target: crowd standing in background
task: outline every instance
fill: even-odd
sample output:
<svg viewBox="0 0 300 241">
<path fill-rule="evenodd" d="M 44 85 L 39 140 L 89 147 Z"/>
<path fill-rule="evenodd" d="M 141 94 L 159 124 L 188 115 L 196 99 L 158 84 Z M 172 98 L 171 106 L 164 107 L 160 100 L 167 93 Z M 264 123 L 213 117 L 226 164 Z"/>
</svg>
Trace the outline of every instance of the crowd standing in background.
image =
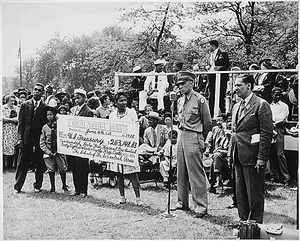
<svg viewBox="0 0 300 241">
<path fill-rule="evenodd" d="M 285 122 L 295 116 L 296 103 L 298 96 L 298 74 L 294 75 L 289 79 L 279 73 L 221 74 L 220 91 L 220 115 L 216 125 L 210 134 L 212 117 L 214 112 L 215 84 L 216 75 L 208 72 L 230 70 L 228 54 L 220 49 L 218 41 L 214 40 L 209 42 L 211 52 L 207 67 L 207 75 L 191 73 L 202 69 L 196 60 L 191 70 L 186 72 L 185 63 L 181 61 L 171 62 L 167 53 L 153 63 L 153 76 L 137 76 L 132 78 L 131 88 L 127 93 L 123 90 L 113 94 L 109 89 L 102 93 L 98 90 L 87 91 L 77 86 L 72 94 L 63 89 L 56 91 L 50 82 L 45 86 L 37 82 L 31 92 L 23 88 L 4 96 L 2 110 L 3 132 L 3 167 L 16 169 L 14 192 L 20 194 L 28 171 L 35 171 L 34 192 L 41 192 L 44 172 L 48 173 L 51 185 L 50 192 L 56 192 L 54 173 L 59 171 L 62 182 L 62 188 L 66 193 L 70 189 L 66 182 L 66 171 L 72 171 L 74 190 L 68 194 L 85 198 L 88 194 L 89 172 L 92 181 L 99 180 L 96 185 L 101 185 L 103 166 L 116 175 L 120 196 L 119 205 L 126 203 L 124 184 L 124 178 L 130 178 L 138 205 L 142 205 L 139 180 L 140 166 L 133 167 L 109 163 L 96 163 L 92 160 L 76 156 L 67 156 L 57 153 L 56 118 L 60 115 L 70 115 L 124 121 L 137 121 L 139 125 L 139 147 L 156 154 L 149 158 L 153 165 L 157 164 L 165 187 L 170 188 L 170 175 L 169 164 L 171 158 L 177 179 L 177 204 L 173 209 L 189 210 L 193 207 L 193 217 L 200 218 L 208 213 L 208 202 L 207 191 L 214 193 L 227 179 L 233 183 L 234 194 L 233 198 L 234 202 L 233 206 L 238 208 L 239 217 L 244 221 L 249 218 L 263 223 L 265 172 L 270 161 L 271 181 L 283 183 L 285 187 L 292 185 L 284 150 Z M 261 70 L 276 69 L 268 57 L 249 66 L 249 70 Z M 210 165 L 210 175 L 206 174 L 203 158 L 212 156 L 213 161 Z M 133 68 L 132 73 L 143 73 L 143 66 L 138 65 Z M 191 192 L 193 205 L 189 206 L 189 192 Z M 241 70 L 237 65 L 230 69 L 236 71 Z M 171 132 L 172 123 L 177 128 Z M 171 100 L 171 94 L 175 94 L 176 98 Z M 171 72 L 176 75 L 162 75 Z M 274 141 L 271 146 L 272 135 Z"/>
</svg>

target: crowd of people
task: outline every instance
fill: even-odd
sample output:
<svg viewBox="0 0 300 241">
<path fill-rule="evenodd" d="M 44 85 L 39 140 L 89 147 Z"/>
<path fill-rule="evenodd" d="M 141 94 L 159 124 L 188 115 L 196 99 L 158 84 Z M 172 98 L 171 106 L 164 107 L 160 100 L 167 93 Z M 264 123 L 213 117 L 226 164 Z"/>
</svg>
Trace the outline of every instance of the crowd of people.
<svg viewBox="0 0 300 241">
<path fill-rule="evenodd" d="M 78 156 L 67 156 L 57 152 L 57 118 L 61 115 L 83 116 L 93 118 L 101 118 L 120 121 L 139 121 L 139 149 L 155 154 L 148 159 L 154 164 L 158 163 L 164 186 L 169 188 L 171 177 L 170 162 L 176 169 L 178 202 L 173 209 L 190 210 L 189 192 L 192 196 L 194 218 L 201 218 L 207 214 L 208 208 L 207 192 L 216 193 L 216 189 L 223 186 L 224 181 L 232 182 L 234 191 L 232 208 L 237 206 L 240 220 L 252 219 L 262 224 L 263 220 L 265 181 L 268 172 L 272 181 L 280 182 L 287 186 L 292 185 L 284 152 L 284 125 L 290 116 L 291 106 L 285 103 L 288 90 L 293 90 L 296 100 L 298 96 L 298 76 L 294 75 L 290 81 L 279 73 L 223 74 L 219 77 L 209 71 L 222 71 L 229 70 L 230 62 L 227 53 L 219 49 L 218 40 L 209 41 L 211 52 L 206 76 L 183 70 L 184 63 L 179 61 L 175 62 L 173 68 L 174 75 L 163 75 L 172 71 L 166 55 L 154 62 L 154 69 L 149 76 L 137 76 L 133 78 L 130 91 L 125 92 L 122 88 L 115 94 L 108 90 L 103 93 L 97 90 L 87 91 L 79 87 L 71 94 L 62 89 L 56 92 L 51 84 L 36 83 L 31 93 L 23 88 L 3 98 L 2 116 L 3 124 L 3 168 L 16 168 L 14 189 L 15 193 L 21 193 L 28 171 L 34 171 L 35 175 L 34 192 L 39 193 L 42 188 L 44 173 L 48 173 L 51 185 L 50 192 L 55 192 L 55 170 L 60 173 L 63 191 L 70 192 L 69 187 L 66 182 L 66 171 L 71 170 L 75 190 L 68 195 L 86 197 L 88 193 L 89 173 L 91 177 L 96 177 L 97 184 L 101 185 L 103 173 L 102 163 L 96 163 L 92 160 Z M 120 194 L 120 199 L 117 204 L 121 205 L 126 203 L 124 178 L 130 178 L 136 197 L 136 205 L 142 205 L 138 174 L 141 170 L 140 166 L 134 167 L 112 163 L 106 163 L 106 169 L 115 174 Z M 214 95 L 216 86 L 215 81 L 220 81 L 219 115 L 215 125 L 212 129 L 212 118 L 215 111 Z M 257 64 L 252 64 L 248 70 L 272 69 L 271 59 L 263 59 Z M 208 174 L 203 159 L 207 157 L 212 157 Z M 142 73 L 142 66 L 135 66 L 132 73 Z M 201 70 L 199 66 L 195 64 L 192 71 Z M 230 69 L 240 71 L 237 66 Z M 271 148 L 277 150 L 270 155 Z"/>
</svg>

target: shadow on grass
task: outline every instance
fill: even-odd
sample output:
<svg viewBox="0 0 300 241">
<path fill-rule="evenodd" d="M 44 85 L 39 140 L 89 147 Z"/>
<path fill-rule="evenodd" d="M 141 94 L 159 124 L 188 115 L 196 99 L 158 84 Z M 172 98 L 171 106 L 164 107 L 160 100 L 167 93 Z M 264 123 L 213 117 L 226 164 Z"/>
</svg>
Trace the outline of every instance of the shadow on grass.
<svg viewBox="0 0 300 241">
<path fill-rule="evenodd" d="M 264 195 L 265 199 L 270 200 L 287 200 L 287 198 L 282 195 L 274 195 L 276 194 L 265 193 Z"/>
<path fill-rule="evenodd" d="M 295 225 L 297 224 L 297 220 L 289 216 L 281 214 L 278 214 L 270 212 L 264 212 L 264 222 L 270 220 L 270 221 L 266 223 L 277 223 L 289 225 Z"/>
<path fill-rule="evenodd" d="M 223 215 L 218 215 L 214 216 L 210 214 L 208 214 L 202 219 L 208 221 L 214 225 L 218 225 L 223 227 L 228 230 L 232 230 L 232 228 L 236 226 L 236 221 L 232 218 L 234 217 Z M 213 225 L 212 227 L 214 227 Z"/>
<path fill-rule="evenodd" d="M 143 185 L 142 183 L 141 188 L 141 190 L 151 191 L 159 193 L 163 192 L 167 193 L 168 191 L 168 189 L 160 185 L 156 186 L 155 184 L 153 185 Z M 176 190 L 176 188 L 172 187 L 171 186 L 171 190 Z"/>
<path fill-rule="evenodd" d="M 131 202 L 126 202 L 128 203 L 122 205 L 107 201 L 107 200 L 88 195 L 87 197 L 83 198 L 80 196 L 69 196 L 68 194 L 58 193 L 50 193 L 46 191 L 43 191 L 39 193 L 23 193 L 27 196 L 32 198 L 45 199 L 50 199 L 59 201 L 70 202 L 80 202 L 82 203 L 87 202 L 96 206 L 102 207 L 103 208 L 120 209 L 137 213 L 145 213 L 151 216 L 155 216 L 160 214 L 164 211 L 162 210 L 156 209 L 150 208 L 152 207 L 146 205 L 142 206 L 137 206 L 135 203 Z"/>
</svg>

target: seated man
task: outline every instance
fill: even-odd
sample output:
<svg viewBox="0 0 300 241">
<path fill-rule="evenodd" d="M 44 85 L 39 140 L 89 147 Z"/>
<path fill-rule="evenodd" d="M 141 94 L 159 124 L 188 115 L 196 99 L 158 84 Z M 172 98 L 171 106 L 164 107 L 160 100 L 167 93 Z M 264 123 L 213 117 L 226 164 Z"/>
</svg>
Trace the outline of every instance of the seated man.
<svg viewBox="0 0 300 241">
<path fill-rule="evenodd" d="M 142 115 L 139 119 L 139 131 L 140 129 L 139 134 L 140 138 L 144 139 L 144 134 L 145 128 L 146 130 L 149 126 L 149 122 L 146 116 L 150 114 L 149 113 L 153 111 L 152 105 L 148 104 L 145 106 L 144 115 Z"/>
<path fill-rule="evenodd" d="M 148 76 L 144 84 L 144 90 L 140 91 L 139 98 L 139 111 L 143 111 L 147 102 L 147 98 L 156 99 L 157 99 L 157 110 L 160 111 L 164 110 L 164 104 L 163 100 L 164 96 L 165 95 L 169 85 L 167 77 L 167 75 L 163 76 L 153 75 L 152 76 Z M 150 73 L 164 73 L 163 68 L 164 64 L 162 60 L 157 60 L 154 62 L 155 70 Z"/>
<path fill-rule="evenodd" d="M 207 141 L 208 146 L 204 154 L 208 157 L 209 153 L 213 153 L 213 162 L 210 173 L 210 181 L 211 187 L 210 192 L 215 193 L 215 188 L 223 186 L 223 179 L 225 180 L 230 178 L 230 170 L 229 166 L 227 162 L 227 153 L 230 137 L 228 133 L 227 135 L 225 130 L 226 126 L 226 114 L 222 114 L 218 116 L 217 125 L 212 128 L 212 133 L 208 136 Z"/>
<path fill-rule="evenodd" d="M 157 112 L 151 112 L 146 116 L 149 122 L 149 127 L 145 130 L 144 135 L 144 142 L 140 147 L 141 150 L 145 150 L 149 153 L 157 154 L 162 148 L 162 144 L 161 146 L 159 142 L 158 144 L 158 137 L 157 128 L 158 122 L 160 119 L 160 118 Z M 152 163 L 155 164 L 158 160 L 157 161 L 157 156 L 153 156 L 149 158 Z"/>
<path fill-rule="evenodd" d="M 163 152 L 163 157 L 161 162 L 160 163 L 160 172 L 163 178 L 163 182 L 165 187 L 169 187 L 169 185 L 172 180 L 168 181 L 169 175 L 170 159 L 171 155 L 172 155 L 172 169 L 176 167 L 177 163 L 177 142 L 178 132 L 175 130 L 172 131 L 172 135 L 171 137 L 171 132 L 167 133 L 169 134 L 169 138 L 166 143 L 163 147 L 161 151 Z M 172 149 L 172 153 L 171 152 L 171 147 Z"/>
</svg>

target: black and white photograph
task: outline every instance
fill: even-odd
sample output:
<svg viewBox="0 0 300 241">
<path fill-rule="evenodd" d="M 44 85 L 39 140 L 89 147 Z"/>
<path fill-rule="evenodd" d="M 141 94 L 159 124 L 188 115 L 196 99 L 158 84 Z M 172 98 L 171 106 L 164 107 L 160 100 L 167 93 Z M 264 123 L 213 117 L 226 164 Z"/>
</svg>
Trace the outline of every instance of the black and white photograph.
<svg viewBox="0 0 300 241">
<path fill-rule="evenodd" d="M 266 239 L 299 240 L 299 166 L 298 71 L 299 2 L 295 0 L 287 1 L 149 1 L 17 0 L 2 0 L 1 4 L 2 28 L 1 48 L 2 100 L 0 116 L 2 174 L 1 183 L 2 210 L 1 240 L 209 240 Z"/>
</svg>

